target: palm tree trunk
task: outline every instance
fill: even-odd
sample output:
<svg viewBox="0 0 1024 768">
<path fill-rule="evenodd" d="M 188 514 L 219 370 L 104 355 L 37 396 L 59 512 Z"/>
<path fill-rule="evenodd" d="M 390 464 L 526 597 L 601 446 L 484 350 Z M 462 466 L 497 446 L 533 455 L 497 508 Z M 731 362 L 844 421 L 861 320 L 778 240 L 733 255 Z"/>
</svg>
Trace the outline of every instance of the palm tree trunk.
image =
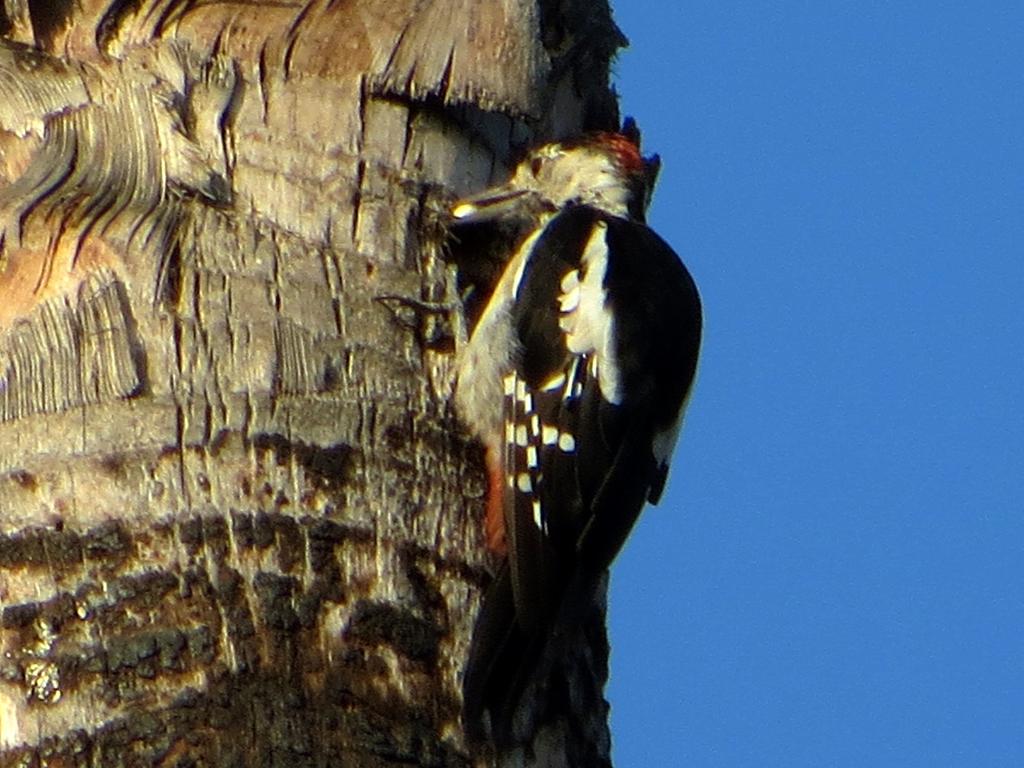
<svg viewBox="0 0 1024 768">
<path fill-rule="evenodd" d="M 241 765 L 599 765 L 608 758 L 605 706 L 591 712 L 588 738 L 563 729 L 515 755 L 472 755 L 461 734 L 459 680 L 481 588 L 489 577 L 479 529 L 484 482 L 479 453 L 453 421 L 450 392 L 458 304 L 452 267 L 445 261 L 447 208 L 453 196 L 500 177 L 510 153 L 525 143 L 618 123 L 607 63 L 621 40 L 603 3 L 447 0 L 213 4 L 160 0 L 134 2 L 6 0 L 0 17 L 0 766 Z M 588 673 L 600 691 L 606 656 L 602 627 Z"/>
</svg>

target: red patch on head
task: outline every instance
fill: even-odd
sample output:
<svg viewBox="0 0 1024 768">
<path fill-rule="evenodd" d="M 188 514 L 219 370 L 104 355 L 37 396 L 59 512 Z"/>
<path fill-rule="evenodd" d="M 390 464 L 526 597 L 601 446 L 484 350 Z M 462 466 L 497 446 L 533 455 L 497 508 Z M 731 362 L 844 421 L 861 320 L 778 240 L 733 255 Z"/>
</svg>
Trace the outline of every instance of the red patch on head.
<svg viewBox="0 0 1024 768">
<path fill-rule="evenodd" d="M 619 133 L 605 132 L 597 134 L 598 143 L 609 149 L 616 159 L 617 164 L 625 171 L 630 174 L 643 173 L 645 165 L 638 146 L 628 137 Z"/>
</svg>

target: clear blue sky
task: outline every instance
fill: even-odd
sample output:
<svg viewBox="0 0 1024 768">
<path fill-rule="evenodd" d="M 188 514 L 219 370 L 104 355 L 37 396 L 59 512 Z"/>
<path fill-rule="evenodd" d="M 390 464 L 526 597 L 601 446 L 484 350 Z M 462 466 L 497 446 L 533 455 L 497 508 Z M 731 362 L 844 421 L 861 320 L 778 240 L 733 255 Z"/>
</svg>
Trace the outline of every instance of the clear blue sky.
<svg viewBox="0 0 1024 768">
<path fill-rule="evenodd" d="M 625 114 L 634 114 L 664 166 L 650 221 L 687 261 L 702 290 L 706 314 L 705 349 L 699 379 L 665 501 L 646 512 L 614 570 L 611 607 L 613 740 L 617 768 L 637 766 L 1024 766 L 1024 137 L 1024 7 L 1018 2 L 772 2 L 618 0 L 615 17 L 632 42 L 615 69 Z"/>
</svg>

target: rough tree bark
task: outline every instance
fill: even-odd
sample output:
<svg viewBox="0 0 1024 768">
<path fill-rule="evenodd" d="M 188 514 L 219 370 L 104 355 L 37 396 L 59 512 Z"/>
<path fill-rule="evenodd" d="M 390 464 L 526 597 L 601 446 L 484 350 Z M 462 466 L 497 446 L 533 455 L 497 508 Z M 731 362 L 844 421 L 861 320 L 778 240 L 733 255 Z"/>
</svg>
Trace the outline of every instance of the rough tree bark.
<svg viewBox="0 0 1024 768">
<path fill-rule="evenodd" d="M 484 482 L 479 453 L 457 429 L 450 405 L 453 341 L 455 286 L 445 255 L 446 211 L 452 196 L 501 177 L 509 154 L 527 143 L 618 123 L 607 80 L 609 58 L 622 41 L 603 0 L 391 0 L 201 3 L 184 0 L 4 0 L 0 19 L 0 766 L 233 765 L 464 766 L 496 759 L 470 755 L 459 728 L 459 676 L 486 571 L 479 527 Z M 502 764 L 601 765 L 608 756 L 604 707 L 586 727 L 545 733 L 535 749 L 497 758 Z M 590 673 L 604 681 L 603 629 L 594 638 Z"/>
</svg>

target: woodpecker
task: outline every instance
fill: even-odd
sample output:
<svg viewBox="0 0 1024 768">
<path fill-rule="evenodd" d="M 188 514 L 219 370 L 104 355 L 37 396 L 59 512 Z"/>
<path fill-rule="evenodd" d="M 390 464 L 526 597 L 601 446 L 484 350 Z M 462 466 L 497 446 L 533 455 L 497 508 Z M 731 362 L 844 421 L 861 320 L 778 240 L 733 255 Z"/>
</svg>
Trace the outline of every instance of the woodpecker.
<svg viewBox="0 0 1024 768">
<path fill-rule="evenodd" d="M 485 446 L 489 484 L 485 523 L 486 545 L 502 561 L 478 617 L 464 680 L 464 723 L 471 740 L 511 741 L 512 721 L 521 694 L 546 643 L 579 617 L 630 532 L 644 504 L 659 501 L 697 367 L 702 327 L 701 303 L 694 281 L 676 253 L 644 223 L 653 168 L 632 138 L 620 133 L 600 133 L 536 148 L 520 163 L 507 183 L 456 203 L 451 210 L 454 226 L 506 219 L 528 222 L 527 233 L 502 272 L 457 363 L 456 411 Z"/>
</svg>

